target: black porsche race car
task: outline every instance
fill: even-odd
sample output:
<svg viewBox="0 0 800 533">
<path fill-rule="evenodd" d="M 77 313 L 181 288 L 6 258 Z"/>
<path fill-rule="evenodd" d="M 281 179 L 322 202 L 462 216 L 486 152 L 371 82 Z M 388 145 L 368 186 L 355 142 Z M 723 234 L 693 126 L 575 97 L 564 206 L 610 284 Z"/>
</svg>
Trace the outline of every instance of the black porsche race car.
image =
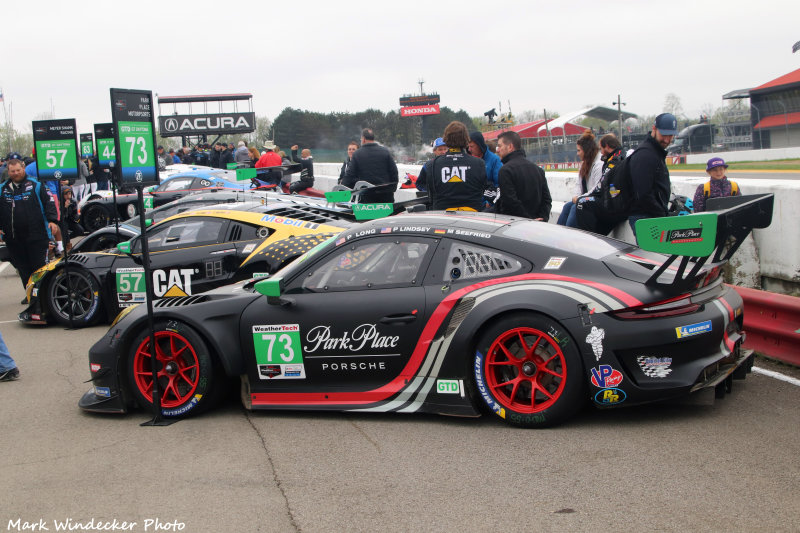
<svg viewBox="0 0 800 533">
<path fill-rule="evenodd" d="M 752 363 L 751 354 L 742 350 L 742 299 L 720 279 L 720 269 L 753 227 L 768 227 L 772 217 L 772 195 L 720 199 L 729 208 L 701 214 L 638 221 L 637 234 L 641 247 L 556 225 L 478 213 L 405 214 L 355 226 L 321 244 L 268 279 L 224 287 L 198 296 L 154 302 L 156 350 L 151 347 L 145 305 L 127 309 L 88 353 L 93 387 L 78 403 L 86 411 L 124 413 L 137 404 L 152 409 L 153 373 L 157 373 L 163 417 L 179 417 L 199 413 L 215 404 L 230 377 L 240 378 L 242 399 L 247 409 L 289 409 L 388 412 L 424 412 L 474 416 L 486 409 L 514 426 L 541 427 L 565 421 L 587 400 L 602 408 L 637 404 L 679 396 L 711 386 L 723 394 L 733 377 L 743 377 Z"/>
<path fill-rule="evenodd" d="M 243 209 L 200 209 L 176 215 L 148 228 L 146 232 L 150 254 L 155 292 L 157 297 L 190 296 L 209 289 L 258 274 L 265 275 L 276 270 L 331 235 L 338 233 L 350 222 L 322 214 L 317 214 L 278 202 L 267 205 L 255 201 L 239 205 Z M 29 306 L 18 317 L 23 323 L 44 324 L 53 321 L 74 327 L 88 326 L 100 320 L 110 321 L 124 308 L 144 301 L 143 268 L 141 262 L 141 237 L 137 235 L 130 242 L 130 254 L 113 248 L 101 252 L 70 253 L 65 260 L 54 260 L 32 274 L 27 287 Z"/>
</svg>

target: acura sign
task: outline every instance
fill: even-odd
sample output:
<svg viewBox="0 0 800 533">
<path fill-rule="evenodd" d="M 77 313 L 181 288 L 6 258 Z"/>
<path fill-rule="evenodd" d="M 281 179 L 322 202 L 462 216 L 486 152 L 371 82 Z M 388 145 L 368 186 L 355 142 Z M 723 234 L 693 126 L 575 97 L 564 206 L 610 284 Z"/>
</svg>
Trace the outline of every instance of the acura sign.
<svg viewBox="0 0 800 533">
<path fill-rule="evenodd" d="M 255 131 L 255 113 L 251 112 L 239 113 L 234 111 L 233 113 L 181 115 L 165 115 L 159 117 L 159 129 L 162 137 L 203 135 L 208 134 L 241 134 Z"/>
<path fill-rule="evenodd" d="M 404 117 L 420 116 L 438 114 L 440 113 L 440 108 L 438 104 L 433 105 L 414 106 L 402 107 L 400 108 L 401 116 Z"/>
</svg>

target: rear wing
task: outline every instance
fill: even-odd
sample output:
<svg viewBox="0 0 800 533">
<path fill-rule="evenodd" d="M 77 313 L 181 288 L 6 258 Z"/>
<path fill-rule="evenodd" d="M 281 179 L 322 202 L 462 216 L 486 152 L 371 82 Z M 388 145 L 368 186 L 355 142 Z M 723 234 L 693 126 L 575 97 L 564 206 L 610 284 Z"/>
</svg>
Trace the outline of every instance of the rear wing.
<svg viewBox="0 0 800 533">
<path fill-rule="evenodd" d="M 352 209 L 355 219 L 359 221 L 375 219 L 400 213 L 407 210 L 415 210 L 412 206 L 423 205 L 427 202 L 427 197 L 419 198 L 393 203 L 360 203 L 361 196 L 368 191 L 384 190 L 397 187 L 396 183 L 373 185 L 365 181 L 358 181 L 352 190 L 342 185 L 335 185 L 332 191 L 324 193 L 326 200 L 330 203 L 344 204 Z"/>
<path fill-rule="evenodd" d="M 727 262 L 754 228 L 766 228 L 771 224 L 774 202 L 774 194 L 753 195 L 716 198 L 710 198 L 707 202 L 708 211 L 690 215 L 636 220 L 635 231 L 638 245 L 641 249 L 669 255 L 668 259 L 656 269 L 645 284 L 652 285 L 667 285 L 689 288 L 695 285 L 702 268 L 714 269 Z M 664 282 L 659 279 L 680 257 L 673 277 L 666 276 Z"/>
</svg>

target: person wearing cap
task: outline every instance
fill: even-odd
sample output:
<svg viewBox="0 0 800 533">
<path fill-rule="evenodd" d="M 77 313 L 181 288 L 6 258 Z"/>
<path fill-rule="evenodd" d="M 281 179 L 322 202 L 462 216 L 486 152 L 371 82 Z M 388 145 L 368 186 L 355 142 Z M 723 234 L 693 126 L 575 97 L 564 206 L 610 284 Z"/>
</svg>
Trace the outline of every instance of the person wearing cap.
<svg viewBox="0 0 800 533">
<path fill-rule="evenodd" d="M 483 160 L 467 153 L 470 138 L 466 127 L 462 122 L 452 121 L 445 129 L 443 139 L 447 146 L 447 154 L 436 157 L 426 173 L 426 184 L 433 210 L 460 210 L 481 211 L 483 207 L 483 195 L 486 185 L 486 166 Z"/>
<path fill-rule="evenodd" d="M 662 113 L 656 117 L 652 130 L 631 155 L 628 163 L 633 191 L 632 203 L 628 218 L 631 228 L 635 230 L 635 221 L 646 218 L 667 217 L 671 188 L 669 172 L 666 163 L 667 148 L 677 133 L 677 119 L 672 113 Z"/>
<path fill-rule="evenodd" d="M 282 157 L 276 152 L 277 147 L 274 142 L 267 140 L 264 145 L 264 152 L 255 164 L 255 168 L 277 167 L 282 165 Z M 260 175 L 257 179 L 258 185 L 280 185 L 283 175 L 281 169 L 276 169 Z"/>
<path fill-rule="evenodd" d="M 424 192 L 428 190 L 427 187 L 428 174 L 430 173 L 433 162 L 438 156 L 445 155 L 448 151 L 447 146 L 442 137 L 439 137 L 434 140 L 432 145 L 433 149 L 433 157 L 423 165 L 420 171 L 415 184 L 417 189 Z"/>
<path fill-rule="evenodd" d="M 492 206 L 497 195 L 497 190 L 499 183 L 498 178 L 498 174 L 502 164 L 500 157 L 489 149 L 482 133 L 474 130 L 470 135 L 469 151 L 471 155 L 483 159 L 486 166 L 487 180 L 486 190 L 484 192 L 484 209 L 488 208 Z"/>
<path fill-rule="evenodd" d="M 714 157 L 707 161 L 707 166 L 706 171 L 710 177 L 710 181 L 698 186 L 693 199 L 693 204 L 694 212 L 702 212 L 706 210 L 706 199 L 711 198 L 742 195 L 737 183 L 728 179 L 725 173 L 728 166 L 722 158 Z"/>
<path fill-rule="evenodd" d="M 340 175 L 338 180 L 338 184 L 341 184 L 351 163 L 353 154 L 359 148 L 359 144 L 355 141 L 350 141 L 347 147 L 347 157 L 344 162 L 340 170 Z"/>
<path fill-rule="evenodd" d="M 280 156 L 275 151 L 276 146 L 274 142 L 267 140 L 263 146 L 265 150 L 255 165 L 255 168 L 260 168 L 278 166 L 282 164 Z"/>
</svg>

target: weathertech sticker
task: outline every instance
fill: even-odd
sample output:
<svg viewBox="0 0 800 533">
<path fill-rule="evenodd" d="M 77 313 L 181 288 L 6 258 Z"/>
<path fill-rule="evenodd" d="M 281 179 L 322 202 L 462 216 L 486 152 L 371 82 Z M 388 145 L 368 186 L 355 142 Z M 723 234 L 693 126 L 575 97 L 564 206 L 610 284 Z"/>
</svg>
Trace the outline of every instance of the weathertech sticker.
<svg viewBox="0 0 800 533">
<path fill-rule="evenodd" d="M 253 340 L 259 379 L 263 380 L 280 379 L 302 379 L 306 377 L 304 367 L 300 337 L 300 329 L 298 324 L 284 324 L 282 325 L 256 325 L 252 326 Z"/>
<path fill-rule="evenodd" d="M 682 338 L 706 333 L 712 331 L 712 322 L 709 320 L 703 322 L 685 326 L 676 327 L 676 332 L 677 338 Z"/>
<path fill-rule="evenodd" d="M 638 356 L 637 361 L 642 371 L 647 377 L 656 378 L 665 378 L 671 371 L 672 358 L 666 357 L 660 358 L 656 357 Z"/>
<path fill-rule="evenodd" d="M 144 269 L 140 267 L 135 268 L 119 268 L 116 272 L 116 288 L 118 303 L 120 307 L 127 307 L 146 301 L 146 292 L 144 278 Z"/>
<path fill-rule="evenodd" d="M 557 270 L 561 268 L 562 264 L 566 261 L 567 257 L 550 257 L 547 262 L 543 268 L 543 270 L 554 269 L 552 270 Z"/>
</svg>

